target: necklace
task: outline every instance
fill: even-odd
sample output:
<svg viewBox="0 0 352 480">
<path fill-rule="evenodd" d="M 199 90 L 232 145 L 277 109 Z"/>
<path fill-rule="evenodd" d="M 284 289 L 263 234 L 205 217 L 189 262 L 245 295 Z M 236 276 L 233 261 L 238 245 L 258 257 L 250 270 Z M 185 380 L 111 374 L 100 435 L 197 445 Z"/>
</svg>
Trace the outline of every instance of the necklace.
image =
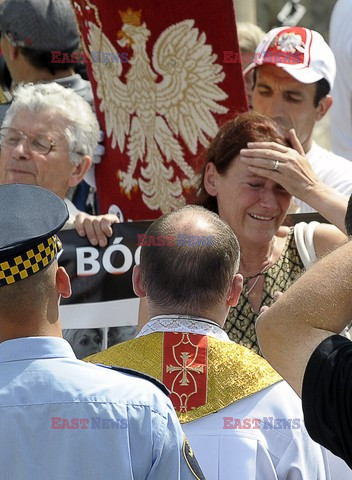
<svg viewBox="0 0 352 480">
<path fill-rule="evenodd" d="M 272 262 L 276 243 L 276 237 L 274 237 L 274 240 L 270 257 L 268 263 L 268 264 L 263 268 L 264 269 L 255 275 L 247 277 L 245 277 L 246 282 L 248 283 L 248 281 L 254 278 L 255 278 L 255 280 L 252 286 L 248 289 L 247 293 L 248 297 L 257 284 L 259 280 L 260 277 L 265 274 L 267 270 L 271 267 Z"/>
</svg>

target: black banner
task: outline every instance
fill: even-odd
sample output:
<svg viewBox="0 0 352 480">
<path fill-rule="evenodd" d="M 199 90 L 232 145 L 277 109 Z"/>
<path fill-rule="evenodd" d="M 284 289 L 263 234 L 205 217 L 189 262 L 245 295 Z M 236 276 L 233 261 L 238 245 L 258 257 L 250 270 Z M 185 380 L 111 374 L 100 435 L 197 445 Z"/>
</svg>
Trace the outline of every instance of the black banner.
<svg viewBox="0 0 352 480">
<path fill-rule="evenodd" d="M 91 245 L 87 239 L 79 236 L 75 230 L 61 231 L 59 235 L 64 247 L 64 251 L 59 260 L 60 265 L 64 266 L 70 276 L 72 287 L 72 296 L 67 299 L 62 299 L 62 305 L 66 305 L 96 302 L 100 302 L 136 298 L 132 288 L 132 271 L 135 264 L 139 262 L 140 247 L 137 247 L 138 241 L 137 234 L 144 234 L 151 222 L 145 221 L 141 222 L 132 222 L 113 224 L 113 234 L 108 243 L 107 247 L 96 247 Z"/>
<path fill-rule="evenodd" d="M 82 238 L 73 230 L 62 231 L 59 235 L 64 247 L 64 251 L 60 258 L 60 265 L 65 267 L 70 277 L 72 286 L 72 297 L 62 300 L 62 305 L 66 305 L 127 299 L 135 297 L 132 287 L 132 271 L 135 264 L 139 263 L 140 247 L 138 247 L 138 234 L 144 234 L 151 222 L 145 221 L 141 222 L 127 222 L 113 225 L 113 235 L 109 240 L 107 247 L 93 247 L 86 238 Z M 286 224 L 293 225 L 302 221 L 310 222 L 314 220 L 325 221 L 319 214 L 294 214 L 287 216 Z"/>
</svg>

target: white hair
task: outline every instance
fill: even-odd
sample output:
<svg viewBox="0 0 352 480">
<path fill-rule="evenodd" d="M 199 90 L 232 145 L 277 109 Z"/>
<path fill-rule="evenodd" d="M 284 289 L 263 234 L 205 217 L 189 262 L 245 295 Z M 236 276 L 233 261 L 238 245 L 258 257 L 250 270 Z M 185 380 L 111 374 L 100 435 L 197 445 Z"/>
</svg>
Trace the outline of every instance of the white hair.
<svg viewBox="0 0 352 480">
<path fill-rule="evenodd" d="M 254 53 L 258 45 L 265 36 L 265 32 L 257 25 L 250 22 L 237 22 L 237 32 L 240 51 L 241 50 L 248 52 Z"/>
<path fill-rule="evenodd" d="M 2 126 L 6 127 L 10 126 L 15 115 L 23 110 L 27 110 L 34 113 L 49 111 L 57 112 L 68 123 L 63 133 L 67 138 L 69 149 L 69 157 L 72 164 L 77 165 L 81 163 L 83 155 L 89 155 L 92 159 L 99 139 L 99 126 L 95 114 L 87 101 L 70 88 L 66 88 L 54 82 L 39 84 L 22 84 L 17 87 L 14 93 L 14 98 L 4 118 Z"/>
</svg>

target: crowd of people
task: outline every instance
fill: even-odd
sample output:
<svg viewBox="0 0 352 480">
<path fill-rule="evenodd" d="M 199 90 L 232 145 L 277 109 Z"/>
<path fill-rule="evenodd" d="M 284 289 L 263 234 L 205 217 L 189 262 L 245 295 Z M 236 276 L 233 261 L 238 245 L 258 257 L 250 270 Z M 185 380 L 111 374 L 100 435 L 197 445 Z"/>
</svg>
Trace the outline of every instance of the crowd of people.
<svg viewBox="0 0 352 480">
<path fill-rule="evenodd" d="M 1 479 L 80 479 L 117 478 L 143 480 L 186 479 L 327 480 L 352 479 L 349 360 L 352 350 L 349 334 L 351 304 L 352 157 L 347 157 L 346 136 L 335 134 L 332 152 L 322 148 L 313 139 L 314 124 L 325 116 L 334 102 L 334 80 L 343 76 L 332 50 L 319 33 L 300 26 L 282 26 L 265 33 L 249 23 L 238 25 L 239 44 L 242 54 L 254 54 L 243 70 L 250 112 L 238 114 L 222 125 L 207 147 L 193 203 L 161 216 L 148 227 L 147 238 L 156 240 L 141 246 L 139 263 L 134 266 L 132 278 L 134 292 L 140 299 L 139 327 L 110 327 L 107 348 L 103 350 L 103 330 L 97 327 L 62 331 L 59 318 L 60 300 L 71 295 L 70 277 L 58 261 L 62 250 L 59 231 L 73 228 L 93 246 L 106 248 L 119 217 L 86 204 L 87 181 L 94 189 L 94 164 L 104 160 L 103 132 L 94 112 L 92 87 L 71 65 L 51 62 L 54 49 L 71 55 L 79 48 L 79 32 L 70 0 L 5 0 L 0 7 L 1 51 L 11 79 L 11 101 L 0 105 L 0 198 L 3 208 L 0 241 L 0 434 Z M 338 0 L 332 22 L 337 48 L 338 19 L 351 0 Z M 287 214 L 305 213 L 305 221 L 287 222 Z M 325 222 L 309 221 L 311 212 L 318 212 Z M 345 122 L 346 132 L 352 131 L 350 115 Z M 156 239 L 175 238 L 172 246 Z"/>
</svg>

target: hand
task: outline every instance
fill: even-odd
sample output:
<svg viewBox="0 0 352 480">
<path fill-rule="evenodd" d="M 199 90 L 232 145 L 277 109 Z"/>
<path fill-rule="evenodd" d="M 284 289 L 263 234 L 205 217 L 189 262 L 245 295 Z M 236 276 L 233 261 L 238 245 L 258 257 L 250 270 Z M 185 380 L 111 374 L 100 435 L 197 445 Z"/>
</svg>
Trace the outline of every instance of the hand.
<svg viewBox="0 0 352 480">
<path fill-rule="evenodd" d="M 96 216 L 81 212 L 76 216 L 75 221 L 75 226 L 78 234 L 82 237 L 86 236 L 92 245 L 96 246 L 105 247 L 108 242 L 108 238 L 112 237 L 113 231 L 111 225 L 115 223 L 119 223 L 119 220 L 117 216 L 113 214 L 108 214 Z"/>
<path fill-rule="evenodd" d="M 304 201 L 309 197 L 309 193 L 321 182 L 312 169 L 309 162 L 306 157 L 302 146 L 299 141 L 293 129 L 289 130 L 289 138 L 292 148 L 273 142 L 250 142 L 247 149 L 242 149 L 240 153 L 240 160 L 246 164 L 251 172 L 279 183 L 290 194 Z M 276 163 L 277 169 L 274 169 Z"/>
</svg>

